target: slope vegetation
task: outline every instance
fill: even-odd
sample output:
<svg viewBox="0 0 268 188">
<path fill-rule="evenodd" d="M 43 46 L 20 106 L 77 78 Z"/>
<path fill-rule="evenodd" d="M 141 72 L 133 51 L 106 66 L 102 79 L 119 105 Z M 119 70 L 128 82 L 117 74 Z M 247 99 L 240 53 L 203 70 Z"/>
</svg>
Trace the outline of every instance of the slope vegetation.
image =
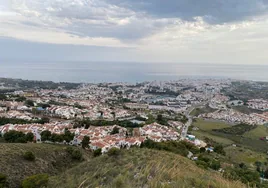
<svg viewBox="0 0 268 188">
<path fill-rule="evenodd" d="M 77 160 L 72 159 L 72 155 L 67 151 L 67 147 L 65 146 L 46 144 L 18 144 L 0 143 L 0 173 L 6 175 L 8 181 L 9 187 L 19 187 L 19 186 L 24 178 L 32 175 L 42 173 L 46 173 L 50 175 L 55 175 L 82 162 Z M 35 159 L 31 161 L 32 160 L 26 160 L 24 157 L 25 152 L 30 152 L 34 154 Z M 86 159 L 88 153 L 84 152 L 82 156 Z"/>
<path fill-rule="evenodd" d="M 142 148 L 143 149 L 134 148 L 129 150 L 121 150 L 119 154 L 111 155 L 103 155 L 99 157 L 93 158 L 74 167 L 57 176 L 50 177 L 49 182 L 49 187 L 53 188 L 94 187 L 130 188 L 141 187 L 148 187 L 183 188 L 193 187 L 206 188 L 208 187 L 213 188 L 233 188 L 246 187 L 239 182 L 229 181 L 225 179 L 218 173 L 214 171 L 204 170 L 196 166 L 196 164 L 186 158 L 180 156 L 175 154 L 162 151 L 159 151 Z"/>
</svg>

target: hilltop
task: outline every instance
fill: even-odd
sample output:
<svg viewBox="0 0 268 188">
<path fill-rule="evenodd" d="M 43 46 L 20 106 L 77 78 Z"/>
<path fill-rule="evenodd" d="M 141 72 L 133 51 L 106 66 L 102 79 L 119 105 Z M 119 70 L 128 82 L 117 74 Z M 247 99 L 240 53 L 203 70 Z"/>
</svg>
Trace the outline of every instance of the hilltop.
<svg viewBox="0 0 268 188">
<path fill-rule="evenodd" d="M 0 143 L 0 173 L 6 175 L 10 187 L 18 187 L 21 183 L 24 178 L 32 175 L 42 173 L 46 173 L 50 175 L 55 175 L 59 173 L 80 163 L 80 161 L 72 159 L 72 155 L 68 151 L 68 147 L 60 145 L 44 144 L 37 144 L 27 143 L 29 144 Z M 35 157 L 34 161 L 25 160 L 23 156 L 25 152 L 32 152 Z M 83 154 L 84 160 L 87 160 L 88 154 L 89 153 L 79 149 Z M 78 149 L 77 147 L 72 149 Z"/>
<path fill-rule="evenodd" d="M 60 175 L 49 178 L 49 187 L 53 188 L 94 187 L 113 187 L 118 188 L 122 187 L 126 188 L 145 187 L 211 187 L 215 188 L 218 187 L 224 188 L 233 187 L 239 188 L 240 187 L 246 187 L 240 182 L 229 181 L 223 178 L 218 172 L 207 170 L 200 168 L 192 161 L 184 157 L 171 153 L 141 148 L 142 149 L 135 148 L 128 150 L 121 150 L 120 153 L 110 156 L 106 154 L 89 160 L 78 165 L 66 171 Z"/>
</svg>

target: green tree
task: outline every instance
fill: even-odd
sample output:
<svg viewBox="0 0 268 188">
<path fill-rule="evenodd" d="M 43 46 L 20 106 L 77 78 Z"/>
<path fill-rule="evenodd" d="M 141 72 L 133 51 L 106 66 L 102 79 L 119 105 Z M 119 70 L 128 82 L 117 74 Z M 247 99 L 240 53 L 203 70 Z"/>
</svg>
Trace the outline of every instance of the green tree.
<svg viewBox="0 0 268 188">
<path fill-rule="evenodd" d="M 221 167 L 220 161 L 212 160 L 211 165 L 210 163 L 210 168 L 214 170 L 219 170 Z"/>
<path fill-rule="evenodd" d="M 52 133 L 51 137 L 51 141 L 54 142 L 63 142 L 64 138 L 63 140 L 63 135 L 59 135 L 59 134 Z"/>
<path fill-rule="evenodd" d="M 46 174 L 35 174 L 37 175 L 30 176 L 24 179 L 22 183 L 22 188 L 39 188 L 46 187 L 48 183 L 48 175 Z"/>
<path fill-rule="evenodd" d="M 6 100 L 7 98 L 7 96 L 3 94 L 0 94 L 0 100 Z"/>
<path fill-rule="evenodd" d="M 26 100 L 25 103 L 25 105 L 29 107 L 33 107 L 34 105 L 34 101 L 30 100 Z"/>
<path fill-rule="evenodd" d="M 243 169 L 247 169 L 247 165 L 245 163 L 241 163 L 240 162 L 239 167 Z"/>
<path fill-rule="evenodd" d="M 260 174 L 258 172 L 250 170 L 246 168 L 228 168 L 224 170 L 223 176 L 226 178 L 233 180 L 239 180 L 243 183 L 245 184 L 249 184 L 250 187 L 260 187 Z"/>
<path fill-rule="evenodd" d="M 83 140 L 82 141 L 82 148 L 84 148 L 84 149 L 89 147 L 90 139 L 88 136 L 84 136 Z"/>
<path fill-rule="evenodd" d="M 119 128 L 118 127 L 114 127 L 111 133 L 111 135 L 118 134 L 119 132 Z"/>
<path fill-rule="evenodd" d="M 69 142 L 73 140 L 74 138 L 74 133 L 72 133 L 67 129 L 69 128 L 65 128 L 63 137 L 66 142 Z"/>
<path fill-rule="evenodd" d="M 32 132 L 28 132 L 25 136 L 26 141 L 32 142 L 34 138 L 34 134 Z"/>
<path fill-rule="evenodd" d="M 219 153 L 217 154 L 225 155 L 226 154 L 222 145 L 220 143 L 218 146 L 217 144 L 214 148 L 214 152 Z"/>
<path fill-rule="evenodd" d="M 37 121 L 37 123 L 44 124 L 51 122 L 49 121 L 51 120 L 47 117 L 42 117 L 41 119 Z"/>
<path fill-rule="evenodd" d="M 205 147 L 201 147 L 200 149 L 200 153 L 205 153 L 206 149 Z"/>
<path fill-rule="evenodd" d="M 51 139 L 51 132 L 48 130 L 44 130 L 46 131 L 41 132 L 41 140 L 44 141 L 50 141 Z"/>
<path fill-rule="evenodd" d="M 12 130 L 4 134 L 4 138 L 6 142 L 13 143 L 24 143 L 26 142 L 25 135 L 23 132 L 15 131 L 16 130 Z"/>
<path fill-rule="evenodd" d="M 162 122 L 163 121 L 163 117 L 162 114 L 158 114 L 157 116 L 157 120 L 156 118 L 157 122 Z"/>
<path fill-rule="evenodd" d="M 26 100 L 27 99 L 23 96 L 20 96 L 14 100 L 17 102 L 22 102 Z"/>
</svg>

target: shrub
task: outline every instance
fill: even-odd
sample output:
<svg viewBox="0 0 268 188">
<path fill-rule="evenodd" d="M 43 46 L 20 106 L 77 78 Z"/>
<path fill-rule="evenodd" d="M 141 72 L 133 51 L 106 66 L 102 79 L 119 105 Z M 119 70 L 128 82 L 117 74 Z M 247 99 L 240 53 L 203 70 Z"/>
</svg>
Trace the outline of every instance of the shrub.
<svg viewBox="0 0 268 188">
<path fill-rule="evenodd" d="M 88 136 L 84 136 L 83 140 L 82 141 L 82 148 L 84 148 L 84 149 L 89 147 L 90 138 Z"/>
<path fill-rule="evenodd" d="M 118 127 L 114 127 L 111 133 L 112 135 L 120 133 L 119 132 L 119 128 Z"/>
<path fill-rule="evenodd" d="M 155 142 L 149 139 L 148 139 L 142 143 L 141 146 L 142 147 L 148 148 L 152 149 L 163 150 L 178 154 L 183 156 L 187 156 L 189 152 L 185 144 L 185 142 L 170 141 L 164 142 Z M 186 145 L 189 146 L 191 145 Z M 199 149 L 198 150 L 199 152 Z"/>
<path fill-rule="evenodd" d="M 96 157 L 101 155 L 102 154 L 102 150 L 103 149 L 99 148 L 93 152 L 93 156 Z"/>
<path fill-rule="evenodd" d="M 24 104 L 29 107 L 33 107 L 34 105 L 34 101 L 30 100 L 26 100 Z"/>
<path fill-rule="evenodd" d="M 120 149 L 116 148 L 112 148 L 107 152 L 108 156 L 118 156 L 120 153 Z"/>
<path fill-rule="evenodd" d="M 258 172 L 249 170 L 250 169 L 240 168 L 229 168 L 224 170 L 223 176 L 228 179 L 235 180 L 239 180 L 243 183 L 245 184 L 249 184 L 251 188 L 252 187 L 259 187 L 260 179 L 260 174 Z"/>
<path fill-rule="evenodd" d="M 34 152 L 28 151 L 24 153 L 23 156 L 24 159 L 30 161 L 34 161 L 35 159 L 35 155 L 32 153 Z"/>
<path fill-rule="evenodd" d="M 212 160 L 211 165 L 210 163 L 210 168 L 214 170 L 219 170 L 221 167 L 220 161 Z"/>
<path fill-rule="evenodd" d="M 205 147 L 201 147 L 200 149 L 200 153 L 205 153 L 206 149 Z"/>
<path fill-rule="evenodd" d="M 76 149 L 77 150 L 73 150 L 71 156 L 72 154 L 72 159 L 77 160 L 81 160 L 82 158 L 82 152 L 80 150 Z"/>
<path fill-rule="evenodd" d="M 208 164 L 204 161 L 199 160 L 197 161 L 196 162 L 197 166 L 201 167 L 202 168 L 207 169 L 208 168 Z"/>
<path fill-rule="evenodd" d="M 39 174 L 31 176 L 30 176 L 24 179 L 22 183 L 22 188 L 39 188 L 46 187 L 48 183 L 48 175 L 46 174 Z"/>
<path fill-rule="evenodd" d="M 26 141 L 32 142 L 34 138 L 34 134 L 32 132 L 28 132 L 25 136 Z"/>
<path fill-rule="evenodd" d="M 217 154 L 225 155 L 226 154 L 222 145 L 216 145 L 214 148 L 214 152 L 219 153 Z"/>
<path fill-rule="evenodd" d="M 182 144 L 185 145 L 185 146 L 188 150 L 194 154 L 196 154 L 200 152 L 200 149 L 196 146 L 193 144 L 186 141 L 181 141 Z"/>
<path fill-rule="evenodd" d="M 67 153 L 69 153 L 71 155 L 73 151 L 73 148 L 69 146 L 66 148 Z"/>
<path fill-rule="evenodd" d="M 46 131 L 41 132 L 41 140 L 43 141 L 47 141 L 51 140 L 51 132 L 48 130 L 44 130 Z"/>
<path fill-rule="evenodd" d="M 6 142 L 13 143 L 24 143 L 26 142 L 25 135 L 23 132 L 15 131 L 16 130 L 12 130 L 4 134 L 4 138 Z"/>
<path fill-rule="evenodd" d="M 0 188 L 4 188 L 8 186 L 7 180 L 7 176 L 3 174 L 0 173 Z"/>
</svg>

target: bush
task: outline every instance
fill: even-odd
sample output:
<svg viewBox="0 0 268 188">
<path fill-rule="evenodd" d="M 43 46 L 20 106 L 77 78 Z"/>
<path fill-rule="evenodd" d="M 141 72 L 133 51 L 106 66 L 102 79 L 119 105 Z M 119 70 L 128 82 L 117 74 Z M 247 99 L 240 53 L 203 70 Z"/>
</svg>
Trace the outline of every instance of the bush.
<svg viewBox="0 0 268 188">
<path fill-rule="evenodd" d="M 89 147 L 90 138 L 88 136 L 84 136 L 83 140 L 82 141 L 82 148 L 84 148 L 84 149 Z"/>
<path fill-rule="evenodd" d="M 26 100 L 24 104 L 29 107 L 33 107 L 34 105 L 34 101 L 30 100 Z"/>
<path fill-rule="evenodd" d="M 199 160 L 197 161 L 196 162 L 197 166 L 201 167 L 202 168 L 207 169 L 208 168 L 208 164 L 204 161 Z"/>
<path fill-rule="evenodd" d="M 116 148 L 112 148 L 107 152 L 108 156 L 118 156 L 120 153 L 120 149 Z"/>
<path fill-rule="evenodd" d="M 206 148 L 205 147 L 201 147 L 200 149 L 200 153 L 205 153 L 206 152 Z"/>
<path fill-rule="evenodd" d="M 187 156 L 189 152 L 187 148 L 188 147 L 190 147 L 190 145 L 185 144 L 185 142 L 170 141 L 164 142 L 155 142 L 149 139 L 146 139 L 141 145 L 141 147 L 149 148 L 152 149 L 163 150 L 178 154 L 183 156 Z M 193 149 L 194 151 L 194 148 L 190 148 Z M 199 149 L 198 150 L 199 152 Z"/>
<path fill-rule="evenodd" d="M 111 135 L 118 134 L 119 132 L 119 128 L 118 127 L 114 127 L 111 133 Z"/>
<path fill-rule="evenodd" d="M 70 146 L 69 145 L 66 149 L 67 153 L 69 153 L 71 155 L 73 151 L 73 148 Z"/>
<path fill-rule="evenodd" d="M 93 156 L 96 157 L 101 155 L 102 154 L 102 150 L 103 149 L 99 148 L 93 152 Z"/>
<path fill-rule="evenodd" d="M 34 138 L 34 134 L 32 132 L 28 132 L 25 136 L 26 141 L 32 142 Z"/>
<path fill-rule="evenodd" d="M 46 187 L 48 183 L 48 175 L 46 174 L 39 174 L 31 176 L 30 176 L 24 179 L 22 183 L 22 188 L 39 188 Z"/>
<path fill-rule="evenodd" d="M 4 134 L 4 138 L 6 142 L 13 143 L 26 143 L 26 141 L 25 134 L 22 132 L 17 131 L 13 130 L 10 131 Z"/>
<path fill-rule="evenodd" d="M 34 152 L 28 151 L 24 153 L 23 156 L 24 159 L 30 161 L 34 161 L 35 159 L 35 155 L 32 153 Z"/>
<path fill-rule="evenodd" d="M 212 160 L 211 165 L 210 163 L 210 168 L 214 170 L 219 170 L 221 167 L 220 161 Z"/>
<path fill-rule="evenodd" d="M 185 146 L 188 150 L 194 154 L 200 153 L 200 149 L 196 146 L 193 144 L 186 141 L 181 141 L 182 144 L 185 145 Z"/>
<path fill-rule="evenodd" d="M 73 150 L 71 155 L 72 157 L 72 159 L 77 160 L 81 160 L 82 158 L 82 152 L 80 150 L 76 149 L 77 150 Z"/>
<path fill-rule="evenodd" d="M 48 130 L 44 130 L 46 131 L 41 132 L 41 140 L 43 141 L 47 141 L 51 140 L 51 135 L 52 135 L 50 131 Z"/>
<path fill-rule="evenodd" d="M 7 176 L 3 174 L 0 173 L 0 188 L 3 188 L 8 187 L 7 178 Z"/>
<path fill-rule="evenodd" d="M 222 145 L 216 145 L 214 148 L 214 152 L 219 153 L 217 154 L 225 155 L 226 154 Z"/>
<path fill-rule="evenodd" d="M 243 183 L 245 184 L 249 184 L 251 188 L 252 187 L 259 187 L 258 185 L 260 184 L 260 174 L 258 172 L 249 170 L 250 169 L 240 168 L 229 168 L 224 170 L 223 176 L 228 179 L 235 180 L 239 180 Z"/>
</svg>

